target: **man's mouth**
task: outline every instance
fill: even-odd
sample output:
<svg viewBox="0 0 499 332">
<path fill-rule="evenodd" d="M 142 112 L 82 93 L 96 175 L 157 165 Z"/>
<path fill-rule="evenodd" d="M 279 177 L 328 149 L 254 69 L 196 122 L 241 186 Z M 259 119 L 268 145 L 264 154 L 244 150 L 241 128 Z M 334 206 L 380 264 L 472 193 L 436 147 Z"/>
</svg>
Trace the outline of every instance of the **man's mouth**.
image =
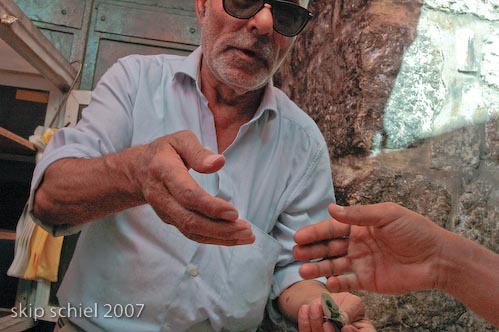
<svg viewBox="0 0 499 332">
<path fill-rule="evenodd" d="M 263 63 L 267 67 L 268 63 L 265 57 L 260 53 L 256 51 L 250 49 L 244 48 L 235 47 L 231 47 L 230 49 L 235 50 L 241 54 L 243 58 L 248 58 L 254 60 L 252 61 L 257 61 Z"/>
<path fill-rule="evenodd" d="M 250 57 L 255 57 L 257 56 L 256 53 L 250 50 L 242 49 L 239 50 L 241 51 Z"/>
</svg>

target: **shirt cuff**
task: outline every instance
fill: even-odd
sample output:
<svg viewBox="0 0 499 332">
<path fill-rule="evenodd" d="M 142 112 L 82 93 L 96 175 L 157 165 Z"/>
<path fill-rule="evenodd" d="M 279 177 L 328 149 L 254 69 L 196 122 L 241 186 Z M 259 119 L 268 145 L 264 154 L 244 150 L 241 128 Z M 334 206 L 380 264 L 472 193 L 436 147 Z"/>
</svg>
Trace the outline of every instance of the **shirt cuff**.
<svg viewBox="0 0 499 332">
<path fill-rule="evenodd" d="M 43 179 L 44 174 L 47 168 L 53 163 L 61 159 L 68 158 L 83 158 L 89 156 L 84 156 L 77 150 L 69 150 L 62 153 L 56 153 L 50 156 L 45 156 L 38 162 L 33 175 L 28 203 L 28 212 L 35 223 L 39 225 L 50 234 L 55 237 L 58 236 L 63 236 L 75 234 L 82 230 L 83 225 L 73 225 L 69 223 L 67 224 L 54 225 L 44 222 L 36 217 L 33 212 L 34 208 L 34 204 L 35 194 Z"/>
<path fill-rule="evenodd" d="M 270 295 L 270 299 L 273 300 L 277 298 L 283 291 L 295 283 L 303 280 L 299 273 L 299 268 L 305 262 L 294 262 L 282 268 L 277 267 L 274 273 L 274 278 Z M 327 278 L 323 277 L 314 279 L 326 285 Z"/>
<path fill-rule="evenodd" d="M 304 280 L 299 274 L 299 268 L 304 262 L 295 262 L 283 268 L 277 267 L 274 276 L 274 280 L 270 296 L 266 306 L 269 318 L 276 327 L 278 331 L 298 332 L 297 324 L 285 318 L 276 307 L 275 301 L 280 294 L 286 289 L 295 283 Z M 321 276 L 320 278 L 313 279 L 326 285 L 327 278 Z"/>
</svg>

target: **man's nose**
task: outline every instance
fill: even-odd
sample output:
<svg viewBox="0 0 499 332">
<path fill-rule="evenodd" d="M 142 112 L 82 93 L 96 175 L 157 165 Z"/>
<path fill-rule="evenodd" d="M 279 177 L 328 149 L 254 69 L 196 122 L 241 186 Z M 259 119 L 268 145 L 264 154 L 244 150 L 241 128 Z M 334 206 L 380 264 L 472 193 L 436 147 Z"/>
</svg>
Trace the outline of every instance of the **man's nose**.
<svg viewBox="0 0 499 332">
<path fill-rule="evenodd" d="M 273 31 L 273 19 L 271 9 L 271 5 L 266 3 L 265 3 L 261 10 L 254 15 L 254 16 L 250 18 L 248 23 L 248 27 L 250 31 L 261 35 L 270 35 Z"/>
</svg>

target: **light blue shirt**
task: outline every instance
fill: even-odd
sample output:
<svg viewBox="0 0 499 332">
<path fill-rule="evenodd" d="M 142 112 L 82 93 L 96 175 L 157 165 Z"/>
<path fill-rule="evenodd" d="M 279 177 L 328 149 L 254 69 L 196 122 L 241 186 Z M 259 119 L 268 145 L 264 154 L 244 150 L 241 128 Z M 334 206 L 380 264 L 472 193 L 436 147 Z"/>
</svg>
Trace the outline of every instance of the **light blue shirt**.
<svg viewBox="0 0 499 332">
<path fill-rule="evenodd" d="M 199 244 L 184 237 L 176 228 L 161 221 L 149 205 L 131 208 L 77 228 L 66 225 L 54 227 L 44 226 L 55 234 L 67 234 L 81 229 L 78 244 L 58 294 L 61 307 L 98 308 L 97 314 L 79 315 L 70 319 L 87 331 L 131 331 L 135 332 L 158 331 L 235 331 L 252 330 L 260 324 L 268 298 L 274 299 L 285 289 L 301 279 L 298 273 L 299 262 L 292 260 L 293 234 L 299 228 L 328 218 L 327 205 L 334 200 L 329 156 L 325 142 L 315 123 L 282 92 L 269 82 L 262 102 L 253 119 L 241 127 L 235 141 L 223 152 L 227 164 L 216 174 L 191 173 L 198 183 L 210 193 L 231 202 L 238 209 L 240 218 L 250 221 L 256 237 L 255 244 L 232 247 Z M 53 138 L 34 172 L 30 204 L 32 209 L 34 192 L 41 182 L 45 169 L 55 161 L 66 157 L 91 158 L 120 151 L 129 147 L 148 143 L 164 135 L 187 129 L 193 131 L 204 145 L 217 152 L 216 132 L 212 114 L 199 86 L 201 50 L 197 49 L 188 57 L 165 55 L 127 57 L 120 60 L 108 70 L 94 90 L 91 103 L 83 112 L 83 116 L 76 127 L 59 130 Z M 144 307 L 139 317 L 126 317 L 126 312 L 120 313 L 120 306 L 137 315 L 142 303 Z M 118 310 L 110 314 L 115 318 L 104 317 L 107 310 Z"/>
</svg>

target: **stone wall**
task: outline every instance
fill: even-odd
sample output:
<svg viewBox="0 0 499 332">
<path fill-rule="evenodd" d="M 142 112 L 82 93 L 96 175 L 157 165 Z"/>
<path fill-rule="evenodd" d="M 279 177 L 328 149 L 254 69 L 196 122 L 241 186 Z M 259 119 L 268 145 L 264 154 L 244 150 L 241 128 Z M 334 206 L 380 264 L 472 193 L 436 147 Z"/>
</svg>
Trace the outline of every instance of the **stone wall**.
<svg viewBox="0 0 499 332">
<path fill-rule="evenodd" d="M 283 90 L 315 119 L 329 144 L 337 199 L 342 204 L 362 204 L 386 201 L 394 201 L 425 215 L 444 227 L 476 241 L 499 253 L 499 0 L 335 0 L 315 0 L 308 7 L 318 15 L 297 40 L 295 46 L 275 80 Z M 365 300 L 370 316 L 379 331 L 497 331 L 451 297 L 436 291 L 427 291 L 401 296 L 387 296 L 359 293 Z"/>
</svg>

